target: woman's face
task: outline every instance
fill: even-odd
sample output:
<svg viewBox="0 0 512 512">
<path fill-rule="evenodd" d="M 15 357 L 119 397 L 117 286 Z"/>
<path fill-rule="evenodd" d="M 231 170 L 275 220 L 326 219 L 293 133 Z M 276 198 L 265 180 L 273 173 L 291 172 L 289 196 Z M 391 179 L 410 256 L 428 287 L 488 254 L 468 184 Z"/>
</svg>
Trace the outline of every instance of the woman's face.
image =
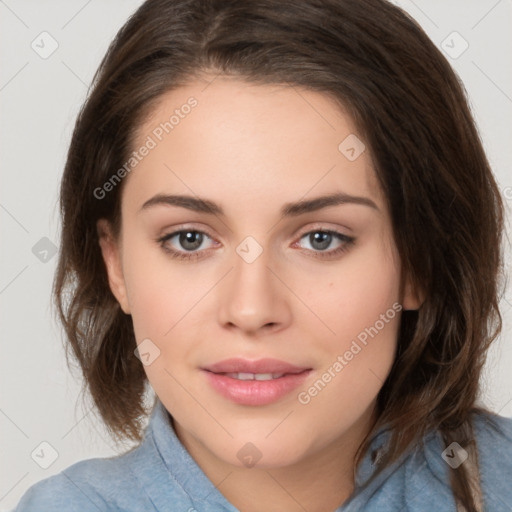
<svg viewBox="0 0 512 512">
<path fill-rule="evenodd" d="M 416 309 L 417 304 L 407 284 L 400 295 L 400 263 L 393 240 L 389 213 L 373 172 L 369 152 L 358 138 L 353 122 L 326 95 L 294 87 L 257 85 L 218 76 L 212 83 L 198 81 L 168 93 L 138 131 L 131 171 L 126 175 L 122 199 L 122 231 L 117 246 L 104 236 L 101 243 L 112 290 L 125 312 L 132 315 L 134 331 L 149 382 L 174 419 L 175 428 L 182 441 L 201 446 L 215 458 L 239 466 L 277 467 L 292 464 L 339 443 L 359 441 L 372 418 L 376 398 L 393 364 L 401 309 Z M 279 360 L 273 365 L 267 361 L 256 367 L 249 364 L 265 359 Z M 319 198 L 336 195 L 342 199 L 328 202 Z M 234 367 L 223 365 L 222 361 L 236 358 Z M 100 232 L 109 227 L 100 220 Z"/>
</svg>

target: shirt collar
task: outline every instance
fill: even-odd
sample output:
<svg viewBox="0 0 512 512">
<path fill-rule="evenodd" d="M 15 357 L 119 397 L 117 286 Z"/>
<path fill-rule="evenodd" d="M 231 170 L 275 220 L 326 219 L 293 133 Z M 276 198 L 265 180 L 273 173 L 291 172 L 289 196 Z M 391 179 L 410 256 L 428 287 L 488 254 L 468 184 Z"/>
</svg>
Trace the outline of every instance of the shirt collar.
<svg viewBox="0 0 512 512">
<path fill-rule="evenodd" d="M 147 493 L 157 510 L 164 512 L 175 512 L 177 489 L 181 488 L 183 494 L 187 494 L 190 499 L 191 504 L 201 505 L 200 509 L 206 511 L 238 512 L 237 508 L 230 504 L 209 479 L 188 452 L 177 436 L 171 424 L 171 417 L 162 402 L 157 398 L 150 417 L 150 421 L 140 448 L 134 455 L 133 471 L 142 483 Z"/>
<path fill-rule="evenodd" d="M 153 465 L 143 476 L 139 470 L 139 478 L 143 479 L 150 495 L 155 504 L 159 503 L 158 510 L 172 511 L 172 505 L 169 509 L 169 496 L 163 496 L 165 487 L 171 489 L 176 488 L 176 483 L 195 502 L 202 502 L 204 509 L 238 512 L 236 508 L 230 504 L 204 473 L 180 441 L 175 432 L 171 422 L 171 416 L 161 401 L 157 398 L 151 415 L 148 433 L 143 442 L 151 445 L 149 448 L 157 452 L 156 457 L 160 459 L 160 463 L 156 469 Z M 386 447 L 392 433 L 386 426 L 382 426 L 373 437 L 370 446 L 356 472 L 354 498 L 358 491 L 371 476 L 376 468 L 376 462 Z M 377 488 L 403 461 L 405 454 L 398 461 L 386 468 L 370 487 Z M 163 473 L 167 473 L 167 481 L 169 477 L 173 482 L 167 482 L 167 486 L 162 486 L 162 481 L 157 485 L 158 480 L 154 475 L 155 470 L 160 473 L 160 479 L 164 478 Z M 344 510 L 347 503 L 341 506 L 338 510 Z"/>
</svg>

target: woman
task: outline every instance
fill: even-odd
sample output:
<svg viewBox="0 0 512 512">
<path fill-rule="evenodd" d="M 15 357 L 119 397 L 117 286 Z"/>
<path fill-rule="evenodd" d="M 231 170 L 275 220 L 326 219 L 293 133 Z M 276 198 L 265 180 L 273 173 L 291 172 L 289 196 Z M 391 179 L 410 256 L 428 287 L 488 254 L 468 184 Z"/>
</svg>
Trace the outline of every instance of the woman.
<svg viewBox="0 0 512 512">
<path fill-rule="evenodd" d="M 82 461 L 29 489 L 16 510 L 198 510 L 287 511 L 506 510 L 512 498 L 506 475 L 512 474 L 512 421 L 476 405 L 486 351 L 501 329 L 498 302 L 503 206 L 460 84 L 446 60 L 414 21 L 386 0 L 267 1 L 147 0 L 122 28 L 106 54 L 76 125 L 61 186 L 62 240 L 54 294 L 67 337 L 98 410 L 114 437 L 141 443 L 120 457 Z M 143 403 L 149 385 L 156 395 L 152 408 Z M 142 422 L 150 413 L 150 426 L 143 434 Z"/>
</svg>

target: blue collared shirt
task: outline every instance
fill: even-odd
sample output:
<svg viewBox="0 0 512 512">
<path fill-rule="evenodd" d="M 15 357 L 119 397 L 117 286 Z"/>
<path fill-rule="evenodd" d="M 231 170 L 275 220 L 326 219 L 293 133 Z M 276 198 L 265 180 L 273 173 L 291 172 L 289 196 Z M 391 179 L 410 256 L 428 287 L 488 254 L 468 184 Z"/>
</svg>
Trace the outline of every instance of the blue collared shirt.
<svg viewBox="0 0 512 512">
<path fill-rule="evenodd" d="M 83 512 L 114 511 L 137 512 L 147 511 L 170 512 L 238 512 L 226 499 L 202 471 L 177 437 L 171 424 L 169 414 L 159 399 L 152 413 L 142 443 L 135 448 L 121 455 L 107 458 L 95 458 L 77 462 L 66 469 L 31 486 L 22 497 L 14 512 Z M 441 454 L 446 448 L 439 433 L 431 432 L 424 438 L 424 442 L 385 470 L 373 484 L 363 489 L 358 488 L 372 473 L 375 467 L 371 460 L 370 452 L 385 445 L 390 433 L 382 428 L 373 441 L 370 449 L 358 469 L 354 494 L 334 512 L 457 512 L 450 486 L 450 467 Z M 501 431 L 493 429 L 489 421 L 489 414 L 475 416 L 474 426 L 477 443 L 485 512 L 512 512 L 512 418 L 493 415 Z"/>
</svg>

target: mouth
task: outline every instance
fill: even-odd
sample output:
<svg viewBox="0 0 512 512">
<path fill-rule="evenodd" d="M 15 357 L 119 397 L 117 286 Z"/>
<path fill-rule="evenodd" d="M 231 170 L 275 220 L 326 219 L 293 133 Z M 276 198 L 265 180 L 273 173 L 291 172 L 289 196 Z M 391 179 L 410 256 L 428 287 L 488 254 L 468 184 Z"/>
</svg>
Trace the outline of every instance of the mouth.
<svg viewBox="0 0 512 512">
<path fill-rule="evenodd" d="M 282 377 L 286 375 L 291 375 L 293 374 L 281 373 L 252 373 L 240 372 L 238 373 L 215 373 L 218 375 L 223 375 L 230 378 L 234 379 L 247 381 L 248 380 L 252 380 L 265 381 L 277 379 Z"/>
<path fill-rule="evenodd" d="M 243 405 L 264 405 L 276 402 L 287 395 L 302 383 L 313 370 L 309 367 L 296 366 L 286 362 L 274 359 L 264 359 L 253 361 L 237 358 L 217 362 L 201 369 L 210 385 L 217 393 L 235 403 Z"/>
</svg>

